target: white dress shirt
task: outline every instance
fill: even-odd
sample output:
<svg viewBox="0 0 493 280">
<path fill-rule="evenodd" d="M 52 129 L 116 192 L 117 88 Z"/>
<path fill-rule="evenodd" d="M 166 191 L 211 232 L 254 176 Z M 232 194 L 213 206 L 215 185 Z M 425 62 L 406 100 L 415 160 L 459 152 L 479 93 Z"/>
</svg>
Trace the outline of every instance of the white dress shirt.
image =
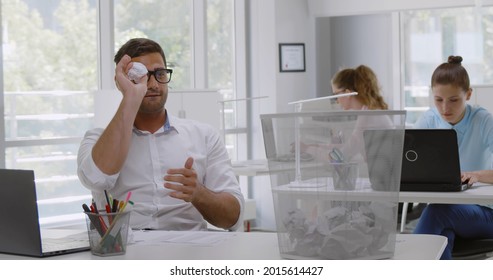
<svg viewBox="0 0 493 280">
<path fill-rule="evenodd" d="M 95 164 L 91 154 L 93 147 L 103 132 L 100 128 L 94 129 L 87 132 L 81 144 L 78 155 L 78 174 L 82 184 L 90 190 L 98 206 L 106 205 L 104 193 L 104 189 L 118 200 L 124 200 L 128 192 L 132 192 L 131 199 L 134 203 L 130 223 L 132 228 L 137 229 L 190 230 L 207 230 L 207 223 L 197 209 L 191 203 L 168 196 L 171 191 L 164 187 L 164 177 L 169 168 L 183 168 L 188 157 L 194 157 L 193 167 L 196 171 L 198 179 L 201 183 L 213 192 L 227 192 L 233 195 L 239 202 L 241 211 L 237 223 L 229 230 L 236 230 L 241 226 L 243 213 L 244 199 L 232 169 L 230 160 L 222 140 L 218 132 L 211 126 L 191 120 L 177 118 L 168 114 L 167 122 L 160 130 L 153 134 L 134 128 L 130 149 L 123 167 L 119 173 L 110 176 L 103 173 Z"/>
</svg>

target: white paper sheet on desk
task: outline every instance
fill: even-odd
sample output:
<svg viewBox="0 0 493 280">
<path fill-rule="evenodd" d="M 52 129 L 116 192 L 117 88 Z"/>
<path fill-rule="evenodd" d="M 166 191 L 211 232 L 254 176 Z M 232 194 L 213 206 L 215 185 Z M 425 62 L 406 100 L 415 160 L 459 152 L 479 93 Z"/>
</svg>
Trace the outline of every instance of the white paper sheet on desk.
<svg viewBox="0 0 493 280">
<path fill-rule="evenodd" d="M 134 243 L 138 243 L 140 245 L 151 245 L 165 243 L 173 243 L 197 245 L 208 246 L 214 246 L 236 235 L 236 233 L 232 232 L 219 232 L 197 231 L 166 231 L 153 230 L 149 231 L 133 231 L 133 239 Z"/>
</svg>

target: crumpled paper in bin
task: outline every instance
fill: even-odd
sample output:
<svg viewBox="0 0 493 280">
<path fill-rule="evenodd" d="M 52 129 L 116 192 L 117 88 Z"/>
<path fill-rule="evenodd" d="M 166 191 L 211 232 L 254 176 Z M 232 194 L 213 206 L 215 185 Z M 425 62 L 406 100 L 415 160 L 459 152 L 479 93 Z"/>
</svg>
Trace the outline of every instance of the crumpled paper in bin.
<svg viewBox="0 0 493 280">
<path fill-rule="evenodd" d="M 309 221 L 300 209 L 290 210 L 283 222 L 293 246 L 295 253 L 304 257 L 314 257 L 318 256 L 329 259 L 339 259 L 362 258 L 374 254 L 388 243 L 389 227 L 393 225 L 392 220 L 395 205 L 390 203 L 374 202 L 367 204 L 362 203 L 356 210 L 348 210 L 349 207 L 340 206 L 331 208 L 321 215 L 317 217 L 315 221 Z"/>
</svg>

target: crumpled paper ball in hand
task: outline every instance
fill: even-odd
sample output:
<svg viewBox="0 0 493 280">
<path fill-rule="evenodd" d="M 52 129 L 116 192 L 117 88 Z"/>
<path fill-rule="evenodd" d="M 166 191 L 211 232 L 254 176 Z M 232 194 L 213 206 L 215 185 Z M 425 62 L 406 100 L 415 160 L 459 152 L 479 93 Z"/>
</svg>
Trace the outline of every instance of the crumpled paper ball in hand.
<svg viewBox="0 0 493 280">
<path fill-rule="evenodd" d="M 145 65 L 139 62 L 133 62 L 132 68 L 129 70 L 128 75 L 129 79 L 136 83 L 145 75 L 149 72 L 148 71 Z"/>
</svg>

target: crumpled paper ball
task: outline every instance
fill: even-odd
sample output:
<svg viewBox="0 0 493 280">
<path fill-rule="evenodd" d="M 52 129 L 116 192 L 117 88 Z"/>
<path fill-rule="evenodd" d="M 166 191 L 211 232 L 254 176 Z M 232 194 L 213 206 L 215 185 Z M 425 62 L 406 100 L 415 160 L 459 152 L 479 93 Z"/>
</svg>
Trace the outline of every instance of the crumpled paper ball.
<svg viewBox="0 0 493 280">
<path fill-rule="evenodd" d="M 136 83 L 145 75 L 149 72 L 148 71 L 145 65 L 139 62 L 133 62 L 132 68 L 129 70 L 128 75 L 129 79 Z"/>
</svg>

